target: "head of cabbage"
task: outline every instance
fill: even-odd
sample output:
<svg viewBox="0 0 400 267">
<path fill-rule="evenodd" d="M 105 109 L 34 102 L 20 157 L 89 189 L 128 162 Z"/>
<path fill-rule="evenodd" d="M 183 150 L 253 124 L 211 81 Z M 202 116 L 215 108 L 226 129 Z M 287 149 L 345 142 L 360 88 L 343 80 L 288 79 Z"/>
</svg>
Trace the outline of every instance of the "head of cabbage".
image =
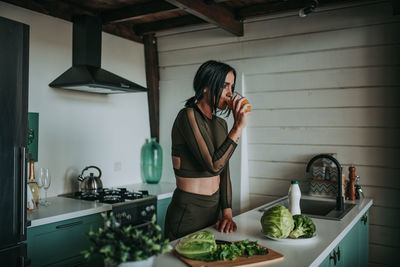
<svg viewBox="0 0 400 267">
<path fill-rule="evenodd" d="M 265 211 L 261 219 L 261 226 L 262 224 L 263 233 L 267 236 L 278 238 L 287 238 L 294 227 L 294 221 L 291 213 L 286 207 L 282 206 L 275 206 Z"/>
<path fill-rule="evenodd" d="M 211 231 L 201 231 L 186 236 L 179 241 L 175 248 L 178 253 L 188 258 L 193 259 L 202 260 L 208 258 L 211 254 L 217 247 L 214 235 Z"/>
</svg>

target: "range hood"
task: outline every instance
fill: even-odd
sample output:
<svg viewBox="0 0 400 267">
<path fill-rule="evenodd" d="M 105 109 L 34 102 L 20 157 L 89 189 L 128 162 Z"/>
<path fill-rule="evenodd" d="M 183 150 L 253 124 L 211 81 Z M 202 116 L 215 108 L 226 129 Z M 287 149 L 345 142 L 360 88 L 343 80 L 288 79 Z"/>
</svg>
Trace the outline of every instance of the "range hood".
<svg viewBox="0 0 400 267">
<path fill-rule="evenodd" d="M 96 17 L 85 15 L 74 17 L 73 24 L 73 46 L 72 67 L 70 68 L 48 85 L 51 87 L 72 90 L 82 91 L 94 93 L 109 94 L 117 93 L 140 92 L 147 91 L 147 88 L 130 81 L 101 68 L 101 30 L 102 28 L 100 19 Z"/>
</svg>

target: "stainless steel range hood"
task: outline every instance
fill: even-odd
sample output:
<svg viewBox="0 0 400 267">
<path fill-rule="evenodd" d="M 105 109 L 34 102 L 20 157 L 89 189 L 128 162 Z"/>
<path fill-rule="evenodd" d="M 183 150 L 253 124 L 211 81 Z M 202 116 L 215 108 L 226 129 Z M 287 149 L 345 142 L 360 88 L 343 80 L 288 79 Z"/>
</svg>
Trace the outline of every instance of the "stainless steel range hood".
<svg viewBox="0 0 400 267">
<path fill-rule="evenodd" d="M 82 91 L 94 93 L 108 94 L 117 93 L 140 92 L 147 91 L 147 88 L 130 81 L 101 68 L 101 22 L 99 18 L 91 16 L 84 15 L 73 18 L 73 50 L 72 67 L 70 68 L 48 85 L 51 87 L 72 90 Z"/>
</svg>

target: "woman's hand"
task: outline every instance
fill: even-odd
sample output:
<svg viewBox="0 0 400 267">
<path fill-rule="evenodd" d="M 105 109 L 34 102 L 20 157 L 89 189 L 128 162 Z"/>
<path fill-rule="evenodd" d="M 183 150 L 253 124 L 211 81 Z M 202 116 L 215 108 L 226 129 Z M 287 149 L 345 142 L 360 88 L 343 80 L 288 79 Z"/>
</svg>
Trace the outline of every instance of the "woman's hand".
<svg viewBox="0 0 400 267">
<path fill-rule="evenodd" d="M 236 94 L 233 100 L 233 109 L 234 123 L 234 127 L 241 128 L 241 129 L 245 127 L 247 123 L 247 118 L 250 113 L 251 115 L 251 112 L 246 112 L 246 110 L 250 105 L 249 103 L 243 104 L 242 103 L 247 100 L 246 99 L 245 97 L 239 98 L 238 94 L 237 96 Z"/>
<path fill-rule="evenodd" d="M 228 208 L 230 209 L 224 209 L 222 219 L 218 220 L 216 223 L 216 227 L 220 232 L 229 233 L 235 232 L 237 231 L 237 227 L 235 222 L 233 221 L 232 216 L 232 209 Z"/>
<path fill-rule="evenodd" d="M 229 135 L 230 138 L 237 143 L 238 143 L 242 132 L 242 129 L 246 126 L 247 122 L 247 118 L 251 113 L 250 111 L 246 112 L 246 109 L 252 105 L 248 104 L 241 105 L 243 104 L 241 103 L 247 99 L 243 97 L 239 99 L 238 95 L 236 95 L 233 100 L 233 108 L 232 110 L 234 118 L 234 123 Z"/>
</svg>

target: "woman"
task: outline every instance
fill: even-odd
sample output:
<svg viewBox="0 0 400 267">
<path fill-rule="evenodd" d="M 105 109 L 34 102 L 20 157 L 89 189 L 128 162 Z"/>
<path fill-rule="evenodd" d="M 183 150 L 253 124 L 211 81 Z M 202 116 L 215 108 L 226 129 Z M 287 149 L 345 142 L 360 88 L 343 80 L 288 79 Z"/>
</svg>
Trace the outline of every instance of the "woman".
<svg viewBox="0 0 400 267">
<path fill-rule="evenodd" d="M 193 82 L 195 95 L 187 100 L 185 107 L 178 114 L 172 127 L 172 158 L 177 186 L 167 211 L 165 226 L 165 233 L 170 241 L 214 224 L 219 231 L 227 233 L 235 232 L 238 228 L 232 219 L 231 192 L 231 185 L 229 169 L 229 160 L 237 145 L 243 129 L 246 125 L 247 117 L 250 113 L 245 111 L 249 104 L 241 105 L 243 98 L 234 97 L 232 110 L 234 118 L 234 124 L 228 134 L 227 124 L 225 120 L 216 116 L 218 110 L 229 115 L 230 111 L 227 107 L 227 100 L 230 100 L 233 94 L 236 77 L 236 72 L 230 65 L 210 60 L 201 65 L 196 74 Z M 218 218 L 222 209 L 222 219 Z"/>
</svg>

